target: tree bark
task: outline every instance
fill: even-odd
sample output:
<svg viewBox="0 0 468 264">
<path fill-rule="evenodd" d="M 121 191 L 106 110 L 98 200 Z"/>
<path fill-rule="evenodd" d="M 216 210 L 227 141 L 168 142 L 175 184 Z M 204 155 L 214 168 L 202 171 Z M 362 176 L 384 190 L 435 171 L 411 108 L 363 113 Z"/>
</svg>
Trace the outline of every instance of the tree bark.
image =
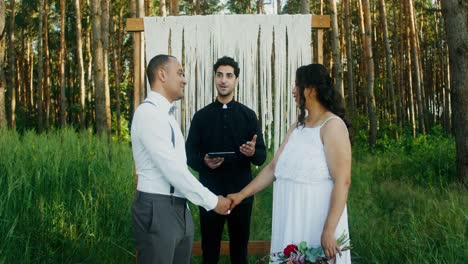
<svg viewBox="0 0 468 264">
<path fill-rule="evenodd" d="M 468 94 L 468 87 L 466 84 L 466 78 L 468 75 L 468 27 L 466 2 L 462 1 L 441 1 L 445 20 L 445 28 L 447 37 L 449 53 L 450 77 L 451 95 L 453 100 L 452 102 L 453 124 L 453 128 L 455 135 L 457 159 L 457 176 L 460 183 L 466 184 L 468 177 Z"/>
<path fill-rule="evenodd" d="M 82 32 L 81 17 L 82 17 L 81 12 L 81 7 L 80 0 L 75 0 L 76 15 L 77 49 L 78 66 L 79 74 L 80 106 L 79 121 L 81 130 L 84 130 L 86 125 L 85 110 L 85 72 L 83 54 Z"/>
<path fill-rule="evenodd" d="M 123 9 L 122 0 L 119 3 L 119 14 L 116 19 L 117 21 L 111 27 L 114 33 L 113 44 L 113 66 L 115 85 L 116 114 L 116 121 L 117 135 L 119 142 L 121 139 L 121 109 L 120 90 L 121 70 L 120 72 L 121 50 L 122 37 L 121 35 L 122 29 L 121 24 L 121 20 L 123 16 Z M 115 20 L 111 19 L 111 23 Z"/>
<path fill-rule="evenodd" d="M 91 3 L 92 27 L 93 51 L 93 70 L 95 89 L 96 120 L 96 128 L 97 134 L 101 136 L 107 134 L 105 95 L 104 59 L 103 51 L 102 28 L 102 16 L 100 2 L 99 0 L 92 0 Z"/>
<path fill-rule="evenodd" d="M 166 4 L 166 0 L 160 0 L 160 14 L 162 17 L 166 17 L 167 15 Z M 132 0 L 134 1 L 136 0 Z"/>
<path fill-rule="evenodd" d="M 341 62 L 340 47 L 339 43 L 338 20 L 337 9 L 336 5 L 335 0 L 330 0 L 329 3 L 330 4 L 332 28 L 332 42 L 333 64 L 333 73 L 335 80 L 335 88 L 344 98 L 343 79 L 343 70 Z"/>
<path fill-rule="evenodd" d="M 379 6 L 381 21 L 383 29 L 383 36 L 385 45 L 386 57 L 386 79 L 387 89 L 390 94 L 390 99 L 391 113 L 392 119 L 394 119 L 397 112 L 396 108 L 396 104 L 394 86 L 393 78 L 392 73 L 393 75 L 392 58 L 392 52 L 390 46 L 388 34 L 387 16 L 386 13 L 385 0 L 380 0 L 380 4 Z M 390 121 L 395 122 L 393 120 L 392 120 Z"/>
<path fill-rule="evenodd" d="M 266 14 L 264 7 L 264 1 L 262 0 L 257 0 L 257 14 Z"/>
<path fill-rule="evenodd" d="M 3 67 L 4 63 L 5 47 L 5 36 L 4 32 L 5 24 L 5 17 L 6 17 L 4 0 L 0 0 L 0 67 L 0 122 L 0 130 L 7 127 L 5 100 L 5 75 Z"/>
<path fill-rule="evenodd" d="M 45 4 L 44 11 L 45 9 L 44 18 L 44 23 L 43 27 L 44 33 L 44 50 L 45 62 L 44 60 L 45 66 L 44 72 L 43 89 L 43 93 L 42 98 L 46 97 L 45 98 L 45 105 L 44 103 L 45 111 L 45 127 L 47 130 L 50 126 L 51 99 L 51 83 L 50 78 L 51 74 L 50 65 L 49 39 L 48 25 L 49 7 L 49 0 L 45 0 Z M 43 103 L 43 99 L 37 103 Z M 42 68 L 38 70 L 43 70 Z"/>
<path fill-rule="evenodd" d="M 170 15 L 173 16 L 179 16 L 179 1 L 177 0 L 170 0 Z"/>
<path fill-rule="evenodd" d="M 417 40 L 416 30 L 415 25 L 415 18 L 414 13 L 413 0 L 408 0 L 408 19 L 410 31 L 410 36 L 411 54 L 413 70 L 413 79 L 415 87 L 416 93 L 418 117 L 417 116 L 418 124 L 418 128 L 420 133 L 425 133 L 424 113 L 424 109 L 422 97 L 421 76 L 421 69 L 420 62 L 418 58 L 419 48 Z"/>
<path fill-rule="evenodd" d="M 345 26 L 346 46 L 346 50 L 347 72 L 347 77 L 348 99 L 348 108 L 350 111 L 352 116 L 354 115 L 356 108 L 355 92 L 354 87 L 354 83 L 353 62 L 354 60 L 352 52 L 352 30 L 351 23 L 350 4 L 349 0 L 344 0 L 345 18 Z"/>
<path fill-rule="evenodd" d="M 109 18 L 110 20 L 109 13 L 109 0 L 101 0 L 102 20 L 102 34 L 103 52 L 104 86 L 104 96 L 105 108 L 106 128 L 106 132 L 109 137 L 111 134 L 111 121 L 110 98 L 109 75 Z"/>
<path fill-rule="evenodd" d="M 44 43 L 43 34 L 39 34 L 38 47 L 38 74 L 36 94 L 37 116 L 37 129 L 40 134 L 43 129 L 43 85 L 44 81 L 43 80 L 44 66 L 43 60 L 44 62 L 43 43 Z M 39 0 L 39 27 L 38 32 L 43 32 L 43 20 L 45 16 L 44 0 Z"/>
<path fill-rule="evenodd" d="M 15 45 L 14 47 L 15 41 L 15 1 L 10 1 L 10 7 L 9 34 L 8 57 L 9 73 L 10 77 L 9 82 L 10 108 L 10 127 L 14 129 L 16 126 L 16 75 L 15 66 L 16 62 Z"/>
<path fill-rule="evenodd" d="M 365 44 L 364 49 L 366 54 L 367 68 L 367 75 L 366 79 L 367 83 L 367 101 L 369 120 L 370 124 L 369 131 L 369 146 L 372 147 L 376 144 L 377 136 L 377 128 L 376 107 L 374 93 L 374 65 L 372 53 L 372 31 L 371 33 L 372 26 L 370 17 L 369 0 L 360 0 L 362 4 L 363 13 L 364 17 L 365 35 Z"/>
<path fill-rule="evenodd" d="M 66 116 L 67 108 L 67 101 L 65 88 L 66 88 L 65 68 L 66 60 L 66 47 L 65 36 L 66 32 L 65 25 L 65 20 L 66 4 L 65 0 L 60 0 L 61 23 L 60 46 L 60 99 L 61 104 L 60 111 L 60 122 L 62 127 L 66 126 L 67 121 L 67 114 Z"/>
<path fill-rule="evenodd" d="M 196 0 L 196 15 L 201 15 L 201 9 L 200 0 Z M 165 0 L 161 0 L 161 2 L 163 1 Z"/>
</svg>

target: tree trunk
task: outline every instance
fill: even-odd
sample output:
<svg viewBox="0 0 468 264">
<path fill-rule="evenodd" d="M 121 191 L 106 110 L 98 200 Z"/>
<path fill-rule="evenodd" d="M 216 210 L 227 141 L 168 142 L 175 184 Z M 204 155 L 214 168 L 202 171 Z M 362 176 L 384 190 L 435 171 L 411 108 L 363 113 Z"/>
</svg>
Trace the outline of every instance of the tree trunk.
<svg viewBox="0 0 468 264">
<path fill-rule="evenodd" d="M 353 62 L 354 59 L 352 53 L 352 32 L 351 21 L 350 4 L 349 0 L 344 0 L 345 18 L 345 25 L 346 47 L 347 74 L 348 99 L 348 108 L 351 112 L 351 116 L 355 116 L 354 115 L 356 108 L 356 104 L 354 87 Z"/>
<path fill-rule="evenodd" d="M 80 106 L 79 121 L 81 130 L 84 130 L 86 125 L 85 112 L 85 74 L 83 54 L 82 32 L 81 17 L 82 17 L 81 12 L 81 7 L 80 0 L 75 0 L 76 16 L 76 21 L 77 43 L 77 53 L 79 74 Z"/>
<path fill-rule="evenodd" d="M 366 46 L 366 38 L 365 31 L 364 16 L 362 4 L 361 0 L 357 1 L 358 6 L 358 10 L 360 39 L 362 48 L 362 52 L 360 55 L 360 62 L 358 80 L 358 87 L 361 88 L 356 90 L 358 98 L 361 102 L 356 105 L 362 105 L 364 111 L 367 112 L 367 104 L 361 101 L 366 99 L 361 97 L 367 93 L 365 87 L 365 83 L 367 68 L 367 64 L 366 60 L 367 56 L 367 51 L 364 47 Z"/>
<path fill-rule="evenodd" d="M 120 89 L 120 81 L 121 77 L 120 70 L 121 46 L 122 38 L 121 33 L 122 28 L 120 22 L 123 16 L 123 8 L 122 1 L 120 1 L 119 12 L 116 23 L 113 23 L 113 19 L 109 20 L 114 24 L 111 27 L 114 33 L 113 44 L 113 68 L 115 84 L 115 89 L 116 111 L 116 121 L 117 135 L 119 142 L 121 139 L 121 112 Z"/>
<path fill-rule="evenodd" d="M 14 44 L 15 44 L 15 2 L 17 1 L 10 1 L 10 9 L 9 34 L 8 57 L 9 73 L 10 77 L 9 82 L 10 107 L 10 127 L 14 129 L 16 126 L 16 73 L 15 69 L 16 69 L 15 65 L 16 59 L 15 48 Z"/>
<path fill-rule="evenodd" d="M 266 14 L 264 7 L 264 1 L 262 0 L 257 0 L 257 14 Z"/>
<path fill-rule="evenodd" d="M 179 1 L 177 0 L 170 0 L 170 15 L 173 16 L 179 16 Z"/>
<path fill-rule="evenodd" d="M 0 71 L 0 130 L 6 127 L 7 125 L 5 103 L 5 75 L 3 67 L 4 63 L 5 47 L 5 36 L 4 32 L 5 24 L 5 17 L 6 17 L 4 0 L 0 0 L 0 66 L 1 64 Z"/>
<path fill-rule="evenodd" d="M 37 116 L 37 129 L 40 134 L 43 129 L 43 83 L 44 83 L 43 78 L 44 69 L 43 42 L 44 44 L 43 34 L 38 34 L 39 39 L 38 42 L 38 66 L 37 68 L 38 74 L 36 94 Z M 38 32 L 43 32 L 43 20 L 45 16 L 44 0 L 39 0 L 39 13 L 40 11 L 39 20 L 39 25 Z"/>
<path fill-rule="evenodd" d="M 101 136 L 107 134 L 106 110 L 105 99 L 105 87 L 104 64 L 103 46 L 102 33 L 102 16 L 100 2 L 99 0 L 91 0 L 92 29 L 93 37 L 92 35 L 93 45 L 93 69 L 95 89 L 96 120 L 96 128 L 97 134 Z"/>
<path fill-rule="evenodd" d="M 421 69 L 420 62 L 418 58 L 418 53 L 419 47 L 417 44 L 417 38 L 415 24 L 415 18 L 414 13 L 413 0 L 408 0 L 408 19 L 410 30 L 410 34 L 411 54 L 413 70 L 413 82 L 415 86 L 416 93 L 418 117 L 417 116 L 418 124 L 418 128 L 420 133 L 425 133 L 424 114 L 424 109 L 422 97 L 421 76 Z"/>
<path fill-rule="evenodd" d="M 344 98 L 343 79 L 343 70 L 341 62 L 340 47 L 339 42 L 338 21 L 337 10 L 335 0 L 330 0 L 329 2 L 330 4 L 332 28 L 332 37 L 331 35 L 332 41 L 333 63 L 333 74 L 336 82 L 335 84 L 335 88 Z"/>
<path fill-rule="evenodd" d="M 457 159 L 457 176 L 460 183 L 466 184 L 468 179 L 468 142 L 467 138 L 468 132 L 468 87 L 466 84 L 466 78 L 468 75 L 468 27 L 466 2 L 462 1 L 441 1 L 445 20 L 445 28 L 447 37 L 449 53 L 450 80 L 451 94 L 453 100 L 452 105 L 453 121 L 453 128 L 455 135 Z"/>
<path fill-rule="evenodd" d="M 60 122 L 62 127 L 66 126 L 67 121 L 66 111 L 67 113 L 67 101 L 65 88 L 66 88 L 65 70 L 66 56 L 66 49 L 65 36 L 66 32 L 65 27 L 65 18 L 66 4 L 65 0 L 60 0 L 61 17 L 60 52 L 60 99 L 61 104 L 60 111 Z"/>
<path fill-rule="evenodd" d="M 160 15 L 163 17 L 166 17 L 167 15 L 166 4 L 166 0 L 160 0 L 160 13 L 161 11 Z M 138 1 L 136 0 L 132 0 L 135 4 L 135 1 Z M 199 2 L 198 3 L 199 5 Z"/>
<path fill-rule="evenodd" d="M 42 98 L 45 97 L 45 126 L 47 130 L 50 126 L 50 122 L 51 102 L 51 83 L 50 78 L 51 74 L 50 65 L 49 39 L 48 25 L 49 7 L 48 0 L 45 0 L 45 4 L 44 11 L 45 9 L 44 20 L 44 43 L 45 63 L 43 86 L 43 93 Z M 37 103 L 43 103 L 43 99 Z M 38 70 L 43 70 L 42 68 Z"/>
<path fill-rule="evenodd" d="M 308 0 L 301 0 L 300 11 L 301 14 L 310 14 L 310 1 Z"/>
<path fill-rule="evenodd" d="M 101 0 L 102 20 L 102 32 L 103 54 L 103 58 L 104 80 L 104 96 L 105 108 L 106 128 L 106 132 L 109 137 L 111 133 L 111 121 L 110 98 L 109 75 L 109 18 L 110 20 L 109 13 L 109 0 Z"/>
<path fill-rule="evenodd" d="M 367 85 L 367 101 L 369 120 L 370 124 L 369 133 L 369 144 L 371 148 L 376 144 L 377 136 L 377 128 L 376 109 L 374 93 L 374 65 L 372 53 L 372 31 L 371 33 L 372 26 L 370 18 L 370 13 L 369 4 L 368 0 L 361 0 L 363 10 L 365 31 L 365 41 L 366 45 L 364 47 L 365 53 L 367 54 L 366 58 L 367 64 L 367 79 L 366 77 Z"/>
<path fill-rule="evenodd" d="M 383 29 L 383 36 L 385 45 L 386 55 L 386 79 L 387 89 L 390 93 L 390 97 L 391 115 L 393 119 L 394 119 L 397 112 L 396 108 L 396 104 L 394 86 L 393 78 L 392 73 L 393 75 L 392 60 L 392 52 L 390 46 L 388 34 L 387 17 L 386 13 L 385 0 L 380 0 L 380 4 L 379 6 L 381 21 Z M 392 123 L 394 120 L 391 120 Z"/>
<path fill-rule="evenodd" d="M 201 9 L 200 0 L 196 0 L 196 15 L 201 15 Z M 165 0 L 160 0 L 161 2 Z"/>
</svg>

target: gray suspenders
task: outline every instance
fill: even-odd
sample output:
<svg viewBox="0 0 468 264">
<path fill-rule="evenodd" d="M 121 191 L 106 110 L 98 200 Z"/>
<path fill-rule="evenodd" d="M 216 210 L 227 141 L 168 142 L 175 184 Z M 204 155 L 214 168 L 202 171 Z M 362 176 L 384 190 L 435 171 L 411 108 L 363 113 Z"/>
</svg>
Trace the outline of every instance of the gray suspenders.
<svg viewBox="0 0 468 264">
<path fill-rule="evenodd" d="M 175 148 L 175 137 L 174 130 L 171 124 L 169 122 L 169 125 L 171 129 L 171 139 L 173 147 Z M 171 184 L 170 186 L 170 195 L 173 196 L 175 190 L 173 186 Z M 146 101 L 146 100 L 142 102 L 142 104 L 144 103 L 148 103 L 156 107 L 158 107 L 153 102 L 149 101 Z"/>
</svg>

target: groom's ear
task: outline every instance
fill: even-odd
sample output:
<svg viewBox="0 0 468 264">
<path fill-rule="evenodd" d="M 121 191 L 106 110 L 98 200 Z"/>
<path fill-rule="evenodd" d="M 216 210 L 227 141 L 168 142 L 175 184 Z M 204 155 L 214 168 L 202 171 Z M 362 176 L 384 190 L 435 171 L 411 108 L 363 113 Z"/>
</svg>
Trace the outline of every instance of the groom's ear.
<svg viewBox="0 0 468 264">
<path fill-rule="evenodd" d="M 164 68 L 162 68 L 162 67 L 158 69 L 157 72 L 157 77 L 160 81 L 165 82 L 166 82 L 167 78 L 167 73 Z"/>
</svg>

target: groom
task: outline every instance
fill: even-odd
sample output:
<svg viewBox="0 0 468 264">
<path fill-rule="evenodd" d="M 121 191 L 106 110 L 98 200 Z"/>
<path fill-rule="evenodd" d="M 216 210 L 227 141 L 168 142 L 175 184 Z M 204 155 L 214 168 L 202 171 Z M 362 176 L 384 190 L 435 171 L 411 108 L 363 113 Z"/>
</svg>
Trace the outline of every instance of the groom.
<svg viewBox="0 0 468 264">
<path fill-rule="evenodd" d="M 213 210 L 220 214 L 227 214 L 231 203 L 229 199 L 214 194 L 206 188 L 190 173 L 186 164 L 186 158 L 184 138 L 173 115 L 173 103 L 183 97 L 186 83 L 183 69 L 175 57 L 164 55 L 158 55 L 151 59 L 147 68 L 147 75 L 151 88 L 147 98 L 135 111 L 131 128 L 132 149 L 135 162 L 137 178 L 137 192 L 132 207 L 132 215 L 137 253 L 137 263 L 161 263 L 188 264 L 190 261 L 194 232 L 193 220 L 187 205 L 187 199 L 209 211 Z"/>
</svg>

